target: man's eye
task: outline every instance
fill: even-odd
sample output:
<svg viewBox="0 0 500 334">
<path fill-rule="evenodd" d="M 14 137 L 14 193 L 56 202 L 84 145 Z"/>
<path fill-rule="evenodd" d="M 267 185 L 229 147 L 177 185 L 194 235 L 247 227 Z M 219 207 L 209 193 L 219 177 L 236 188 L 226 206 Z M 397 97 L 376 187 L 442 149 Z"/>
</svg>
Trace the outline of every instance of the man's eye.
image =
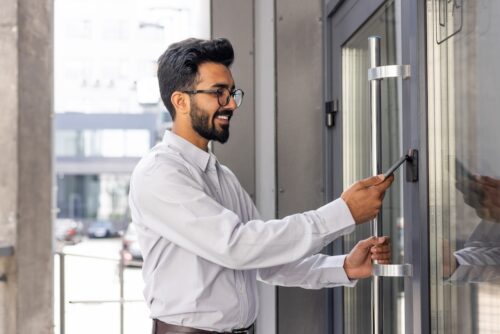
<svg viewBox="0 0 500 334">
<path fill-rule="evenodd" d="M 217 96 L 223 96 L 224 94 L 224 90 L 220 89 L 217 89 L 216 92 Z"/>
</svg>

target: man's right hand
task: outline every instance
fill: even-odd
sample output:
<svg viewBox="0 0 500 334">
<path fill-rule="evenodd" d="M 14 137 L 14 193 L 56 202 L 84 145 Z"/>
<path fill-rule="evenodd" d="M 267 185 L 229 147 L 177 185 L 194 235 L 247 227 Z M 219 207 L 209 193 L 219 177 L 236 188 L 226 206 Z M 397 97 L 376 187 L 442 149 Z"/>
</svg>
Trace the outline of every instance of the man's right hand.
<svg viewBox="0 0 500 334">
<path fill-rule="evenodd" d="M 385 179 L 383 175 L 377 175 L 359 181 L 351 186 L 342 193 L 341 197 L 346 203 L 349 208 L 354 219 L 357 224 L 363 223 L 377 216 L 381 206 L 386 191 L 392 183 L 394 179 L 393 175 Z"/>
</svg>

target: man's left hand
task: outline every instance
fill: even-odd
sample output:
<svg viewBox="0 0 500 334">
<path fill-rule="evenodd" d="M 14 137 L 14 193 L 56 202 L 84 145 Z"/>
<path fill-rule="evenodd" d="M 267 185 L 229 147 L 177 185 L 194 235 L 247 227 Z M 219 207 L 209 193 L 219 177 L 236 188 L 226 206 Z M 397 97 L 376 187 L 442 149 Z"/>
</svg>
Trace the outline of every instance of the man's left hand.
<svg viewBox="0 0 500 334">
<path fill-rule="evenodd" d="M 345 258 L 344 269 L 349 279 L 357 279 L 370 277 L 372 273 L 372 260 L 377 260 L 379 264 L 389 264 L 391 257 L 391 251 L 389 243 L 389 237 L 386 236 L 382 237 L 371 237 L 367 239 L 359 241 Z"/>
</svg>

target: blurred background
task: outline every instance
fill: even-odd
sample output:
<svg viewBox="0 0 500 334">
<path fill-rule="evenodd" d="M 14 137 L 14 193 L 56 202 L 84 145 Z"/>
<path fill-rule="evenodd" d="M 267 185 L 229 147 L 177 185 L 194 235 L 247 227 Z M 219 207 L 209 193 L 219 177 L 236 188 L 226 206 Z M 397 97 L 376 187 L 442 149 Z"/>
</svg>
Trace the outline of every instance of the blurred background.
<svg viewBox="0 0 500 334">
<path fill-rule="evenodd" d="M 55 333 L 147 333 L 151 327 L 147 309 L 142 300 L 141 256 L 133 226 L 129 226 L 128 191 L 130 173 L 142 155 L 162 137 L 165 130 L 171 128 L 171 119 L 160 98 L 156 74 L 158 58 L 171 43 L 190 37 L 210 38 L 210 4 L 208 0 L 180 1 L 176 0 L 54 0 L 54 176 L 56 209 L 53 226 L 56 243 L 54 299 L 56 310 L 54 315 Z"/>
<path fill-rule="evenodd" d="M 500 161 L 498 151 L 500 115 L 500 67 L 494 65 L 499 57 L 500 2 L 495 0 L 313 0 L 99 0 L 2 0 L 0 7 L 0 334 L 149 333 L 151 324 L 142 296 L 141 257 L 127 207 L 128 180 L 135 164 L 171 125 L 169 115 L 161 103 L 155 76 L 157 58 L 172 42 L 189 37 L 230 39 L 236 52 L 231 70 L 237 86 L 245 90 L 245 101 L 234 115 L 229 142 L 212 146 L 219 160 L 233 171 L 266 220 L 314 209 L 338 197 L 346 186 L 372 174 L 375 164 L 385 169 L 409 149 L 418 149 L 418 163 L 398 170 L 395 183 L 385 197 L 380 221 L 381 233 L 391 236 L 393 262 L 412 266 L 412 277 L 384 277 L 379 302 L 374 302 L 370 278 L 352 287 L 315 290 L 259 284 L 260 310 L 256 324 L 258 334 L 306 334 L 425 333 L 500 333 L 498 321 L 500 306 Z M 394 65 L 404 77 L 383 78 L 380 87 L 381 125 L 376 129 L 370 111 L 369 56 L 368 37 L 380 36 L 381 66 Z M 341 254 L 374 232 L 367 223 L 323 249 L 324 254 Z M 372 161 L 372 135 L 376 131 L 381 134 L 381 161 Z M 379 310 L 380 328 L 375 328 L 373 315 L 376 305 Z"/>
</svg>

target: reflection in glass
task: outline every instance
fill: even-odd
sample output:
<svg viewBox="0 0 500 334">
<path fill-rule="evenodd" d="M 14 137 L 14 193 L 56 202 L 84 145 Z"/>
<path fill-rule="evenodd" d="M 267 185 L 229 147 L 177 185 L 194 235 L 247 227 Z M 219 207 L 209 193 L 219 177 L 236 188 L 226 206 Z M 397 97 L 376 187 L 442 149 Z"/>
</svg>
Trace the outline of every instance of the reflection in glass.
<svg viewBox="0 0 500 334">
<path fill-rule="evenodd" d="M 431 312 L 433 333 L 499 333 L 500 298 L 500 155 L 498 150 L 500 117 L 498 109 L 500 102 L 500 68 L 494 65 L 500 57 L 500 23 L 494 19 L 500 15 L 500 1 L 460 1 L 444 2 L 429 0 L 427 6 L 428 85 L 429 173 L 429 214 L 431 254 Z M 439 44 L 439 39 L 461 26 L 461 30 L 456 35 Z M 440 17 L 446 24 L 439 24 Z"/>
</svg>

